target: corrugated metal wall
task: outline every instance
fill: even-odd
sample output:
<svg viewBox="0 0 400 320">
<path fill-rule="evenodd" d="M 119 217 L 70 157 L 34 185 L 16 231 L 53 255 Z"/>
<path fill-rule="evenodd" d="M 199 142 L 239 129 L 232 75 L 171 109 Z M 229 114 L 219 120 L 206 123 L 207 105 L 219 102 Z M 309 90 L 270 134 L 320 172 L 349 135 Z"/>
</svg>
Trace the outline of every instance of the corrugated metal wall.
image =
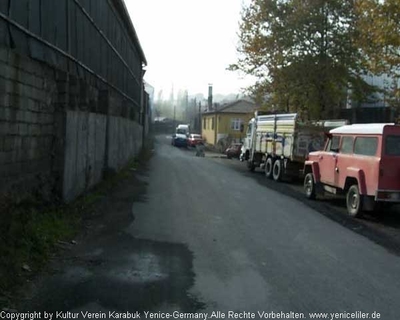
<svg viewBox="0 0 400 320">
<path fill-rule="evenodd" d="M 123 16 L 115 5 L 119 0 L 0 0 L 0 46 L 10 47 L 19 53 L 49 64 L 59 69 L 81 77 L 85 77 L 85 71 L 89 71 L 99 77 L 125 95 L 139 107 L 140 106 L 142 69 L 143 60 L 139 43 L 132 39 L 129 28 L 126 24 Z"/>
</svg>

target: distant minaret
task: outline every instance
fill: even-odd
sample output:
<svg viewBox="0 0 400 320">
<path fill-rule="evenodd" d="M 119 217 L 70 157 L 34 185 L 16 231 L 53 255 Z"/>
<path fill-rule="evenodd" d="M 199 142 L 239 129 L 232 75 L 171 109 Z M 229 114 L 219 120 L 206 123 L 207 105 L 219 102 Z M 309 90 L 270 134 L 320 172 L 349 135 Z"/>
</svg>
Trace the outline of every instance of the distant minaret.
<svg viewBox="0 0 400 320">
<path fill-rule="evenodd" d="M 213 89 L 212 84 L 209 84 L 208 93 L 208 110 L 211 110 L 213 106 Z"/>
<path fill-rule="evenodd" d="M 172 82 L 171 88 L 169 101 L 170 103 L 170 107 L 171 107 L 175 104 L 174 89 L 174 85 Z"/>
</svg>

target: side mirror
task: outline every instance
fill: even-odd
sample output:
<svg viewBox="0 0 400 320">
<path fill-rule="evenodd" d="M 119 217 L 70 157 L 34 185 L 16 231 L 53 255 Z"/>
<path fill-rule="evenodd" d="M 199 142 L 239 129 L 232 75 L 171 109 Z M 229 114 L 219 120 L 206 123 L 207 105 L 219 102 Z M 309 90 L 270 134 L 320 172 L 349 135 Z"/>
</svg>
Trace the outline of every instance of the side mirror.
<svg viewBox="0 0 400 320">
<path fill-rule="evenodd" d="M 174 134 L 173 133 L 172 138 L 175 138 L 176 136 L 176 134 Z"/>
</svg>

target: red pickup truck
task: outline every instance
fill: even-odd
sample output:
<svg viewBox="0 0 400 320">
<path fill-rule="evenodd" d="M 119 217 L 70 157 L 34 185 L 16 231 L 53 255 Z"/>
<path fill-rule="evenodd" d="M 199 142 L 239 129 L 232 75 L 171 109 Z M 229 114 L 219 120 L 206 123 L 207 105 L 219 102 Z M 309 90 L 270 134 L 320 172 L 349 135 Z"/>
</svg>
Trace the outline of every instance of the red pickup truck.
<svg viewBox="0 0 400 320">
<path fill-rule="evenodd" d="M 347 210 L 350 216 L 357 217 L 361 216 L 364 210 L 368 211 L 380 208 L 379 204 L 388 203 L 400 203 L 400 126 L 392 123 L 379 123 L 375 124 L 359 124 L 347 125 L 330 130 L 324 150 L 310 153 L 304 167 L 304 190 L 307 198 L 314 199 L 319 193 L 328 192 L 335 194 L 345 194 Z"/>
</svg>

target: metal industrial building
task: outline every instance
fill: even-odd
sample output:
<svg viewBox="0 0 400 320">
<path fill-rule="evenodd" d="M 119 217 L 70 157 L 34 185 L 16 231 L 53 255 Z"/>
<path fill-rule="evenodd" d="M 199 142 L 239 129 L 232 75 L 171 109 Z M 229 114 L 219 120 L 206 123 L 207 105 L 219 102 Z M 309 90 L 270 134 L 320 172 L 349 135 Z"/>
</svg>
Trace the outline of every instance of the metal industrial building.
<svg viewBox="0 0 400 320">
<path fill-rule="evenodd" d="M 148 96 L 145 92 L 143 78 L 146 59 L 123 0 L 10 0 L 0 2 L 0 163 L 1 173 L 0 192 L 14 194 L 34 191 L 47 198 L 57 194 L 68 202 L 100 181 L 107 170 L 118 170 L 140 151 L 148 132 L 149 117 Z"/>
</svg>

